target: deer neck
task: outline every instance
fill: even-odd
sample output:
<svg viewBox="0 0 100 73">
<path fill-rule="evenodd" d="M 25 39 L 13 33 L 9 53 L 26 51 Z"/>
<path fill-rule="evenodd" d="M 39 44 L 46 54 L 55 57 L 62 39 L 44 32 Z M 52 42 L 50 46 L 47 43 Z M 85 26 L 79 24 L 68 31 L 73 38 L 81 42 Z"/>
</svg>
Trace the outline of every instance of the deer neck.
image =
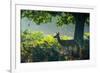
<svg viewBox="0 0 100 73">
<path fill-rule="evenodd" d="M 60 44 L 61 42 L 61 40 L 59 36 L 58 37 L 57 39 Z"/>
</svg>

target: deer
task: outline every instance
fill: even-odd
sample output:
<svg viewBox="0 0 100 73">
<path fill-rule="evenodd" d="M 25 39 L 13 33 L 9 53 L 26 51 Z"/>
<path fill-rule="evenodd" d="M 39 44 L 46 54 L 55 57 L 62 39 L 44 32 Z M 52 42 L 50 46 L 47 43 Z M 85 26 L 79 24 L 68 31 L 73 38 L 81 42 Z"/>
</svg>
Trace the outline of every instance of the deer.
<svg viewBox="0 0 100 73">
<path fill-rule="evenodd" d="M 75 40 L 62 40 L 60 37 L 60 33 L 58 31 L 54 37 L 55 38 L 56 38 L 58 42 L 66 53 L 66 55 L 70 58 L 68 59 L 72 59 L 72 56 L 75 60 L 76 58 L 79 59 L 80 57 L 80 48 L 78 44 Z"/>
</svg>

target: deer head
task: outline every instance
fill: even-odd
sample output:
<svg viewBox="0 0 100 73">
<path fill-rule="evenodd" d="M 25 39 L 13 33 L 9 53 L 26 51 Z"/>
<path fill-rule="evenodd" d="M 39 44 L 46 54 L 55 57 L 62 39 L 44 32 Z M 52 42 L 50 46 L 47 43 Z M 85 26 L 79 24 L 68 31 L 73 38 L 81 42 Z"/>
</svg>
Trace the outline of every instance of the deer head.
<svg viewBox="0 0 100 73">
<path fill-rule="evenodd" d="M 58 31 L 54 37 L 55 38 L 59 38 L 59 34 L 60 34 Z"/>
</svg>

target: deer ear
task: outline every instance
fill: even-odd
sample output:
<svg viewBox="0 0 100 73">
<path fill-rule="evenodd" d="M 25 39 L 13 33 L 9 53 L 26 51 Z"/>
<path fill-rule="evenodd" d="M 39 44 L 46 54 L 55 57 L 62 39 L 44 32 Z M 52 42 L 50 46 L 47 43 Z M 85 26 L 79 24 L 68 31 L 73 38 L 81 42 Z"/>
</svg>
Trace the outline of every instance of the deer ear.
<svg viewBox="0 0 100 73">
<path fill-rule="evenodd" d="M 59 34 L 59 32 L 56 33 Z"/>
</svg>

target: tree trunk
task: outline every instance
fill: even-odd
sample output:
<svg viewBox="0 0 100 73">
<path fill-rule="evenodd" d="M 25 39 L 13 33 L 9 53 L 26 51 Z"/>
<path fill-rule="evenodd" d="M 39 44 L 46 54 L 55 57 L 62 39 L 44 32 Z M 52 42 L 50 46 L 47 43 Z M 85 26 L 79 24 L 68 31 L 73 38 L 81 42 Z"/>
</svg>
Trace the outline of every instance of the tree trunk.
<svg viewBox="0 0 100 73">
<path fill-rule="evenodd" d="M 84 28 L 85 22 L 87 15 L 88 14 L 82 13 L 76 13 L 75 15 L 74 13 L 75 21 L 76 21 L 75 28 L 74 36 L 74 40 L 77 41 L 78 45 L 79 43 L 80 51 L 81 55 L 83 53 L 81 52 L 84 47 L 83 48 L 84 38 L 83 40 L 84 36 Z"/>
<path fill-rule="evenodd" d="M 75 27 L 74 40 L 75 40 L 79 43 L 77 44 L 80 44 L 81 48 L 83 43 L 84 30 L 85 19 L 86 19 L 84 15 L 84 14 L 79 13 L 74 15 L 75 19 L 76 22 Z"/>
</svg>

